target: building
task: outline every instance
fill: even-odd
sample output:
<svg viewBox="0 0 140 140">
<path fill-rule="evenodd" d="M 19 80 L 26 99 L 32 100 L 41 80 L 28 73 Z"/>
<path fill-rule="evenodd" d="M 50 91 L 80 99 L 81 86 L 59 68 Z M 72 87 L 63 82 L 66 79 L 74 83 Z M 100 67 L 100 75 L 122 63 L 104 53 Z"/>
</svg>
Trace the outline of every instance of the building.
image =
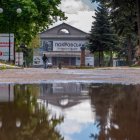
<svg viewBox="0 0 140 140">
<path fill-rule="evenodd" d="M 49 60 L 49 62 L 56 66 L 57 66 L 61 63 L 64 66 L 79 66 L 81 62 L 80 63 L 81 55 L 81 47 L 86 47 L 86 46 L 88 43 L 88 38 L 87 40 L 88 34 L 72 26 L 65 23 L 63 23 L 59 25 L 40 33 L 40 39 L 41 45 L 40 43 L 40 48 L 35 50 L 34 53 L 34 65 L 41 65 L 43 64 L 42 59 L 42 55 L 45 54 L 46 54 Z M 93 66 L 94 64 L 94 60 L 93 55 L 90 54 L 88 50 L 86 50 L 85 53 L 85 65 L 89 65 Z"/>
</svg>

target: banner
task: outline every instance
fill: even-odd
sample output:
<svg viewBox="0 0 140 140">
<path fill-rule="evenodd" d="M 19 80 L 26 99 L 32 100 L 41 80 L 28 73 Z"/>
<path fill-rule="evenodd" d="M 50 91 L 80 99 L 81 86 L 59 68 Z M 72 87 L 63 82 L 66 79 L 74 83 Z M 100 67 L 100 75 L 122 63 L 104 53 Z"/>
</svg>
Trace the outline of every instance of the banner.
<svg viewBox="0 0 140 140">
<path fill-rule="evenodd" d="M 42 56 L 33 56 L 33 65 L 43 65 L 43 63 Z"/>
<path fill-rule="evenodd" d="M 79 41 L 73 40 L 69 41 L 65 40 L 59 41 L 50 41 L 42 40 L 41 45 L 42 50 L 45 51 L 51 52 L 54 51 L 62 51 L 60 52 L 69 51 L 81 51 L 81 47 L 84 46 L 85 46 L 86 42 L 87 41 Z"/>
<path fill-rule="evenodd" d="M 10 48 L 10 60 L 14 60 L 14 34 L 11 33 L 9 37 L 9 34 L 0 34 L 0 60 L 9 60 L 9 46 Z M 10 36 L 10 40 L 9 38 Z"/>
<path fill-rule="evenodd" d="M 16 52 L 15 55 L 15 65 L 17 65 L 22 66 L 23 64 L 23 52 Z"/>
</svg>

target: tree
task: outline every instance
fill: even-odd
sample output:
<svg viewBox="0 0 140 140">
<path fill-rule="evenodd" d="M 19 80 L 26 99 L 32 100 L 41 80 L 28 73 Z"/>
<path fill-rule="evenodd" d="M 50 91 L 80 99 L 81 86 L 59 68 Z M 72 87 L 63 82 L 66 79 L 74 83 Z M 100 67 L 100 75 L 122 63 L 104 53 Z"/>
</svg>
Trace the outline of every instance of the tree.
<svg viewBox="0 0 140 140">
<path fill-rule="evenodd" d="M 27 46 L 31 40 L 40 32 L 45 30 L 48 26 L 54 22 L 55 22 L 55 19 L 53 18 L 57 17 L 61 19 L 65 19 L 64 12 L 61 11 L 58 7 L 59 3 L 60 5 L 61 0 L 17 0 L 0 0 L 0 7 L 3 8 L 3 13 L 0 14 L 0 24 L 1 22 L 0 28 L 0 32 L 2 33 L 6 33 L 10 32 L 15 34 L 15 37 L 18 44 L 19 44 L 22 42 L 24 42 Z M 22 13 L 20 14 L 18 14 L 16 13 L 16 9 L 20 7 L 22 9 Z"/>
<path fill-rule="evenodd" d="M 125 43 L 126 41 L 125 45 L 126 51 L 128 64 L 131 65 L 132 63 L 132 57 L 133 51 L 132 53 L 133 48 L 132 47 L 134 43 L 135 45 L 136 47 L 136 45 L 133 40 L 137 40 L 135 39 L 136 37 L 136 33 L 137 35 L 136 30 L 137 32 L 136 23 L 136 17 L 134 7 L 134 5 L 128 5 L 126 8 L 128 9 L 123 10 L 122 7 L 114 9 L 111 10 L 111 17 L 113 24 L 114 27 L 120 38 L 121 40 L 121 38 L 125 38 Z M 124 46 L 121 47 L 124 48 Z M 125 12 L 126 11 L 128 12 Z"/>
<path fill-rule="evenodd" d="M 94 140 L 98 139 L 99 140 L 115 140 L 134 139 L 140 139 L 139 131 L 140 127 L 139 123 L 140 119 L 140 113 L 139 111 L 140 107 L 139 103 L 140 97 L 136 94 L 139 94 L 139 85 L 135 85 L 137 86 L 132 85 L 126 86 L 117 84 L 117 85 L 111 84 L 113 85 L 107 84 L 99 85 L 95 85 L 93 84 L 90 90 L 89 96 L 91 97 L 91 102 L 92 110 L 94 110 L 94 114 L 96 114 L 95 118 L 97 118 L 97 120 L 95 120 L 95 124 L 99 131 L 100 132 L 96 133 L 98 131 L 93 130 L 93 132 L 91 135 Z M 119 127 L 114 127 L 117 126 Z"/>
<path fill-rule="evenodd" d="M 90 44 L 89 45 L 89 49 L 92 53 L 97 52 L 99 53 L 99 66 L 101 66 L 103 65 L 103 61 L 104 51 L 109 52 L 110 52 L 112 58 L 112 51 L 115 50 L 116 36 L 113 32 L 110 21 L 109 16 L 109 12 L 107 8 L 105 3 L 102 2 L 98 8 L 97 9 L 95 13 L 95 20 L 92 25 L 91 30 L 90 36 L 89 39 Z"/>
<path fill-rule="evenodd" d="M 138 18 L 134 18 L 137 20 L 137 27 L 138 39 L 137 43 L 138 41 L 139 49 L 140 47 L 140 1 L 138 0 L 132 1 L 134 0 L 112 0 L 114 1 L 108 0 L 90 0 L 93 2 L 100 2 L 105 1 L 109 3 L 109 7 L 114 10 L 118 9 L 119 8 L 123 9 L 123 11 L 125 14 L 129 12 L 130 10 L 129 8 L 130 6 L 133 7 L 133 14 L 130 15 L 131 18 L 136 12 L 136 17 Z M 120 16 L 120 14 L 118 14 L 117 18 L 121 17 Z"/>
</svg>

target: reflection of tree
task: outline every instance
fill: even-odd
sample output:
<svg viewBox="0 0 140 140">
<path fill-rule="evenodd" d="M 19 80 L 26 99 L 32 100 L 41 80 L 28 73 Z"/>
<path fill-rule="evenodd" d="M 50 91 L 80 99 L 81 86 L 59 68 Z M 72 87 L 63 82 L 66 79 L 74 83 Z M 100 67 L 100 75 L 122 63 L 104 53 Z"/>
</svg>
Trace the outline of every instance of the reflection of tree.
<svg viewBox="0 0 140 140">
<path fill-rule="evenodd" d="M 122 89 L 124 92 L 124 96 L 120 99 L 118 99 L 115 103 L 113 107 L 113 111 L 114 113 L 112 115 L 111 121 L 113 124 L 117 124 L 119 127 L 119 129 L 115 129 L 114 126 L 115 125 L 112 125 L 109 133 L 114 140 L 114 138 L 119 139 L 124 139 L 135 140 L 139 140 L 140 138 L 139 129 L 140 131 L 140 102 L 139 104 L 140 98 L 140 89 L 139 85 L 135 86 L 131 85 L 132 86 L 127 86 Z"/>
<path fill-rule="evenodd" d="M 14 89 L 14 102 L 5 103 L 1 103 L 0 118 L 2 122 L 2 126 L 0 129 L 0 139 L 5 140 L 46 140 L 44 139 L 51 140 L 63 140 L 62 136 L 60 134 L 56 129 L 56 126 L 62 122 L 64 118 L 60 117 L 61 118 L 57 119 L 54 117 L 50 118 L 49 116 L 50 116 L 45 107 L 44 104 L 38 104 L 37 101 L 37 95 L 39 92 L 39 87 L 35 85 L 16 85 Z"/>
<path fill-rule="evenodd" d="M 94 107 L 96 115 L 97 126 L 99 127 L 100 131 L 98 137 L 95 133 L 91 134 L 91 137 L 100 140 L 110 139 L 121 140 L 128 139 L 132 140 L 136 140 L 140 139 L 139 131 L 140 129 L 140 104 L 139 102 L 140 98 L 139 93 L 140 89 L 139 85 L 137 86 L 129 85 L 131 86 L 111 85 L 105 85 L 103 86 L 98 87 L 94 88 L 91 88 L 90 93 L 91 99 L 91 103 Z"/>
</svg>

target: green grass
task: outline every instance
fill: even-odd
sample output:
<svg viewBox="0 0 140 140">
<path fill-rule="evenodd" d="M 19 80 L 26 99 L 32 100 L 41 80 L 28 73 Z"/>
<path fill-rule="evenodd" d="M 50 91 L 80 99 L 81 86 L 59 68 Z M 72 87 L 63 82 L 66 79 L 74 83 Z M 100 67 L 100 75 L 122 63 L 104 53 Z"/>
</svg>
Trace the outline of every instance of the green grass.
<svg viewBox="0 0 140 140">
<path fill-rule="evenodd" d="M 6 70 L 7 69 L 6 65 L 2 65 L 1 67 L 0 65 L 0 70 Z"/>
</svg>

